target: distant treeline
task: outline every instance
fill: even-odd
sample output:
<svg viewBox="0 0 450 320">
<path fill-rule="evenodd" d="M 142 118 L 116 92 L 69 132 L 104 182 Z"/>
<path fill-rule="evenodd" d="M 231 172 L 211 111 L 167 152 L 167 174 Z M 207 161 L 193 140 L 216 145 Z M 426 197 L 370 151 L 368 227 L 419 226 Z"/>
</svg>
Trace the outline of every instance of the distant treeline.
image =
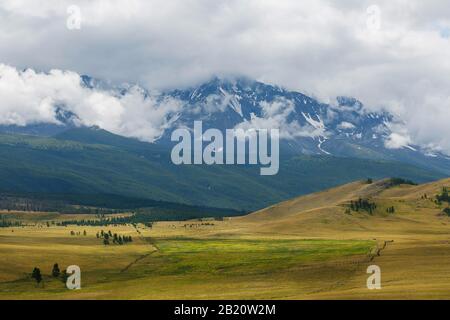
<svg viewBox="0 0 450 320">
<path fill-rule="evenodd" d="M 123 210 L 103 207 L 97 207 L 72 204 L 71 199 L 69 200 L 46 198 L 36 195 L 24 195 L 4 194 L 0 194 L 0 209 L 10 211 L 48 212 L 72 213 L 93 214 L 106 214 L 123 212 Z"/>
<path fill-rule="evenodd" d="M 370 202 L 368 199 L 364 199 L 360 198 L 359 199 L 355 201 L 351 201 L 349 205 L 350 210 L 358 212 L 359 211 L 366 211 L 370 214 L 373 214 L 373 212 L 376 208 L 376 204 L 374 202 Z"/>
<path fill-rule="evenodd" d="M 189 205 L 185 204 L 160 201 L 148 199 L 133 198 L 116 195 L 107 194 L 91 195 L 69 194 L 12 194 L 4 193 L 0 195 L 0 209 L 4 210 L 13 211 L 57 212 L 61 213 L 84 214 L 93 214 L 100 215 L 121 213 L 128 212 L 134 213 L 133 217 L 134 221 L 128 221 L 132 218 L 114 218 L 117 224 L 125 223 L 123 219 L 128 219 L 126 223 L 149 221 L 172 220 L 182 220 L 198 218 L 211 217 L 236 216 L 245 214 L 246 212 L 232 209 L 216 208 Z M 104 222 L 97 222 L 89 221 L 90 225 Z"/>
<path fill-rule="evenodd" d="M 0 228 L 18 227 L 22 226 L 22 223 L 18 221 L 12 221 L 1 219 L 0 220 Z"/>
<path fill-rule="evenodd" d="M 150 208 L 147 208 L 148 212 L 142 211 L 136 212 L 129 216 L 119 217 L 106 217 L 102 216 L 97 219 L 89 219 L 67 220 L 55 222 L 55 225 L 60 226 L 67 226 L 71 225 L 84 226 L 99 226 L 120 225 L 131 224 L 135 225 L 140 223 L 149 225 L 153 222 L 160 221 L 175 221 L 196 219 L 205 218 L 213 218 L 217 221 L 222 221 L 224 216 L 218 215 L 213 215 L 205 213 L 201 214 L 197 212 L 195 213 L 163 211 L 156 209 L 152 213 Z"/>
<path fill-rule="evenodd" d="M 437 195 L 436 198 L 439 203 L 446 202 L 450 203 L 450 199 L 449 192 L 447 187 L 443 187 L 442 190 L 441 194 Z"/>
<path fill-rule="evenodd" d="M 410 185 L 418 185 L 415 182 L 407 179 L 399 178 L 394 177 L 394 178 L 389 179 L 390 186 L 395 186 L 403 184 Z"/>
</svg>

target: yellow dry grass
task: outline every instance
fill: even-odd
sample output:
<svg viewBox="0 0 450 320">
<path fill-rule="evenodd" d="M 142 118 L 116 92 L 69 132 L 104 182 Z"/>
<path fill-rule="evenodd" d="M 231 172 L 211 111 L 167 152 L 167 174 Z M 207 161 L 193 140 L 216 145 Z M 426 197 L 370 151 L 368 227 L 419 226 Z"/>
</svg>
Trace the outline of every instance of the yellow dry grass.
<svg viewBox="0 0 450 320">
<path fill-rule="evenodd" d="M 45 227 L 45 215 L 31 218 L 38 225 L 21 228 L 0 228 L 0 299 L 40 298 L 47 299 L 285 299 L 450 299 L 450 222 L 450 218 L 442 214 L 443 206 L 439 206 L 431 199 L 445 186 L 450 186 L 450 179 L 440 181 L 418 186 L 403 185 L 387 188 L 385 180 L 370 184 L 356 182 L 318 193 L 289 200 L 243 217 L 227 218 L 223 221 L 157 222 L 151 230 L 143 226 L 91 227 Z M 34 266 L 38 266 L 48 274 L 56 261 L 62 266 L 73 264 L 81 265 L 83 289 L 76 292 L 66 290 L 61 283 L 48 277 L 44 279 L 45 288 L 37 288 L 28 276 Z M 122 246 L 105 246 L 94 235 L 101 229 L 133 236 L 135 242 Z M 348 212 L 346 203 L 359 197 L 368 198 L 377 203 L 374 215 L 363 212 Z M 382 273 L 382 290 L 368 290 L 366 286 L 366 267 L 372 264 L 380 266 Z M 388 214 L 385 209 L 391 206 L 395 206 L 395 214 Z M 78 237 L 70 235 L 71 229 L 81 233 Z M 59 215 L 51 219 L 65 219 Z M 382 249 L 377 256 L 377 248 Z M 82 235 L 85 229 L 88 236 Z"/>
</svg>

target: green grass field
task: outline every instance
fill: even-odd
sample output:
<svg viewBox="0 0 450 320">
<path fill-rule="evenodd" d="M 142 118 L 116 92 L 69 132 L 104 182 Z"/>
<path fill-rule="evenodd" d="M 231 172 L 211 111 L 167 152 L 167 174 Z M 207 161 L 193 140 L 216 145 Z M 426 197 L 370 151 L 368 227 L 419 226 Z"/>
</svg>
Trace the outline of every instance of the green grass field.
<svg viewBox="0 0 450 320">
<path fill-rule="evenodd" d="M 450 184 L 450 179 L 438 182 L 424 185 L 387 187 L 384 181 L 371 184 L 359 182 L 290 200 L 243 217 L 227 218 L 222 221 L 208 220 L 197 220 L 173 222 L 157 222 L 152 228 L 142 225 L 128 225 L 101 227 L 63 226 L 47 225 L 46 220 L 73 220 L 87 217 L 42 213 L 9 213 L 9 217 L 28 222 L 26 227 L 0 228 L 0 299 L 383 299 L 423 298 L 432 299 L 450 299 L 450 217 L 442 213 L 446 204 L 436 204 L 432 198 L 424 198 L 424 194 L 432 195 Z M 54 262 L 63 269 L 70 265 L 79 265 L 82 272 L 82 290 L 68 291 L 62 280 L 50 276 Z M 373 213 L 347 211 L 345 205 L 350 199 L 367 196 L 378 205 Z M 382 273 L 382 290 L 367 290 L 367 267 L 373 264 L 380 266 Z M 95 235 L 102 230 L 133 237 L 133 243 L 106 245 Z M 30 275 L 34 267 L 39 267 L 44 275 L 44 281 L 38 287 Z M 395 213 L 385 212 L 391 206 L 395 207 Z"/>
<path fill-rule="evenodd" d="M 123 246 L 115 245 L 106 246 L 94 235 L 102 228 L 68 227 L 43 227 L 7 228 L 0 231 L 0 255 L 7 258 L 0 264 L 0 298 L 24 299 L 91 298 L 141 299 L 182 298 L 251 298 L 260 297 L 281 298 L 286 294 L 293 294 L 300 288 L 314 287 L 314 279 L 302 280 L 303 273 L 313 274 L 315 270 L 339 271 L 340 276 L 351 276 L 353 270 L 339 270 L 339 261 L 354 262 L 364 261 L 374 241 L 275 239 L 241 239 L 206 237 L 152 237 L 152 233 L 161 233 L 165 229 L 174 230 L 163 222 L 157 231 L 142 228 L 139 235 L 132 226 L 111 227 L 111 232 L 135 236 L 134 242 Z M 68 291 L 61 280 L 50 277 L 52 265 L 57 262 L 61 267 L 73 264 L 80 265 L 82 272 L 82 291 Z M 34 266 L 39 266 L 45 276 L 42 286 L 37 286 L 29 275 Z M 78 236 L 69 235 L 72 230 L 82 233 Z M 85 229 L 88 235 L 81 235 Z M 179 224 L 178 229 L 185 229 Z"/>
</svg>

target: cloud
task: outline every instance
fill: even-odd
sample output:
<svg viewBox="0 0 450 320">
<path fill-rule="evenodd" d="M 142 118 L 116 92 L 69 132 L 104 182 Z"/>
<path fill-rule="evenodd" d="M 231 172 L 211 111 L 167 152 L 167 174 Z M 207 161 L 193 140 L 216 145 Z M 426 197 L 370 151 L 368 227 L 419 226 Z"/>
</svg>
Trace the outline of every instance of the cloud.
<svg viewBox="0 0 450 320">
<path fill-rule="evenodd" d="M 406 135 L 402 135 L 398 133 L 391 133 L 385 142 L 385 146 L 388 148 L 393 149 L 397 149 L 409 146 L 411 142 L 411 141 L 410 137 Z"/>
<path fill-rule="evenodd" d="M 372 110 L 387 109 L 405 121 L 412 143 L 439 148 L 450 154 L 450 127 L 443 119 L 448 117 L 450 109 L 448 89 L 450 85 L 450 39 L 448 35 L 450 24 L 450 7 L 447 0 L 361 0 L 332 1 L 328 0 L 255 0 L 241 1 L 179 0 L 165 1 L 161 0 L 131 1 L 82 0 L 77 2 L 82 14 L 81 30 L 66 29 L 67 8 L 73 1 L 51 1 L 2 0 L 0 4 L 0 62 L 22 68 L 31 67 L 37 70 L 65 69 L 119 82 L 139 83 L 146 87 L 160 89 L 194 85 L 213 76 L 242 75 L 262 81 L 279 85 L 315 96 L 326 102 L 339 95 L 356 97 Z M 48 118 L 50 101 L 43 101 L 37 112 L 39 117 Z M 368 7 L 375 4 L 379 9 L 379 16 L 374 16 L 374 11 L 367 11 Z M 119 123 L 122 116 L 111 115 L 113 122 Z M 96 99 L 111 99 L 107 95 Z"/>
<path fill-rule="evenodd" d="M 12 67 L 0 63 L 0 124 L 5 125 L 15 124 L 21 126 L 37 123 L 50 123 L 59 124 L 57 113 L 58 108 L 72 112 L 79 117 L 79 125 L 91 126 L 95 125 L 114 133 L 147 141 L 152 141 L 159 137 L 176 114 L 181 108 L 181 103 L 174 99 L 166 98 L 162 100 L 158 95 L 149 95 L 137 86 L 132 87 L 123 95 L 97 89 L 90 89 L 83 86 L 80 76 L 73 72 L 57 70 L 52 70 L 48 73 L 38 73 L 31 69 L 19 71 Z"/>
<path fill-rule="evenodd" d="M 355 127 L 355 125 L 351 123 L 347 122 L 343 121 L 345 122 L 341 122 L 337 127 L 338 129 L 345 130 L 354 129 Z"/>
<path fill-rule="evenodd" d="M 287 139 L 293 139 L 303 137 L 317 137 L 326 135 L 325 129 L 321 122 L 315 122 L 312 119 L 308 118 L 313 125 L 301 126 L 298 121 L 294 120 L 289 122 L 290 115 L 295 112 L 295 106 L 293 102 L 284 98 L 277 98 L 275 101 L 271 102 L 264 101 L 260 103 L 261 113 L 261 117 L 257 117 L 256 115 L 252 115 L 251 120 L 240 123 L 236 128 L 240 128 L 245 130 L 258 129 L 280 129 L 280 138 Z"/>
</svg>

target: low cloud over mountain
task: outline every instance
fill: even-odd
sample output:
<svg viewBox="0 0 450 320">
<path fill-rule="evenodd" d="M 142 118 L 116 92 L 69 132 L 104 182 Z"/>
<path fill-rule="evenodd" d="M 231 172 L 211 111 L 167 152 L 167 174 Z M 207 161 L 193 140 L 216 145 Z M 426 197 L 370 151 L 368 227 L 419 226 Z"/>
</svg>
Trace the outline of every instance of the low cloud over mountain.
<svg viewBox="0 0 450 320">
<path fill-rule="evenodd" d="M 392 137 L 392 147 L 409 138 L 413 143 L 450 152 L 448 117 L 450 102 L 448 93 L 450 66 L 448 58 L 450 54 L 450 8 L 445 0 L 423 1 L 419 0 L 343 1 L 336 5 L 328 0 L 294 1 L 239 1 L 233 0 L 218 2 L 201 0 L 191 1 L 119 1 L 89 0 L 77 1 L 81 16 L 81 29 L 71 30 L 67 29 L 68 9 L 72 1 L 5 1 L 0 2 L 0 62 L 20 68 L 29 68 L 46 71 L 56 68 L 119 82 L 138 83 L 147 88 L 169 89 L 194 86 L 207 81 L 214 75 L 241 75 L 318 97 L 320 101 L 332 102 L 337 95 L 354 96 L 372 110 L 385 109 L 404 120 L 407 125 Z M 147 139 L 156 137 L 160 132 L 137 132 L 125 124 L 118 106 L 106 122 L 111 130 Z M 103 104 L 107 96 L 95 95 L 80 100 L 96 100 L 90 103 Z M 46 113 L 45 100 L 38 117 L 48 119 L 51 115 Z M 137 99 L 136 103 L 142 103 L 138 94 L 121 101 Z M 164 126 L 164 121 L 157 120 L 154 126 Z M 92 123 L 102 122 L 92 114 Z M 154 120 L 146 119 L 137 119 L 148 123 Z M 146 104 L 135 108 L 149 108 Z M 118 103 L 113 98 L 110 105 Z M 169 105 L 170 111 L 177 108 Z"/>
<path fill-rule="evenodd" d="M 119 89 L 101 87 L 93 87 L 75 72 L 56 70 L 52 70 L 48 73 L 38 73 L 31 69 L 21 71 L 6 65 L 0 65 L 0 125 L 11 125 L 24 126 L 39 123 L 62 124 L 58 117 L 58 110 L 64 110 L 72 113 L 77 116 L 73 120 L 76 125 L 97 126 L 114 133 L 147 141 L 152 141 L 162 134 L 163 130 L 168 124 L 169 116 L 180 110 L 181 105 L 178 100 L 151 94 L 137 86 L 130 86 L 122 94 Z"/>
</svg>

